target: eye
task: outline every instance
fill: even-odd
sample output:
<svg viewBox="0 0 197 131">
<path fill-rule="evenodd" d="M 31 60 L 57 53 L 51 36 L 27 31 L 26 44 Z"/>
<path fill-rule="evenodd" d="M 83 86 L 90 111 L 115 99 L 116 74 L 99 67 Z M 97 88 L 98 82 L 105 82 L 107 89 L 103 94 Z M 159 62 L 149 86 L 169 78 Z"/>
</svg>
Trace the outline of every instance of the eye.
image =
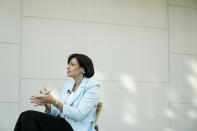
<svg viewBox="0 0 197 131">
<path fill-rule="evenodd" d="M 75 66 L 75 64 L 71 62 L 70 64 L 71 66 Z"/>
</svg>

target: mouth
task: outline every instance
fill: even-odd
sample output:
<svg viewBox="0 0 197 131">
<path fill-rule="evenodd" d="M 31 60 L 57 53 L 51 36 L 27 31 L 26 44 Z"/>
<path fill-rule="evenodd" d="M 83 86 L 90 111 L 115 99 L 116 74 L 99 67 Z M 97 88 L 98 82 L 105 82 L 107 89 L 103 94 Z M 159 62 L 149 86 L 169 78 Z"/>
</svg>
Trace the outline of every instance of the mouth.
<svg viewBox="0 0 197 131">
<path fill-rule="evenodd" d="M 71 72 L 72 71 L 67 71 L 67 74 L 70 74 Z"/>
</svg>

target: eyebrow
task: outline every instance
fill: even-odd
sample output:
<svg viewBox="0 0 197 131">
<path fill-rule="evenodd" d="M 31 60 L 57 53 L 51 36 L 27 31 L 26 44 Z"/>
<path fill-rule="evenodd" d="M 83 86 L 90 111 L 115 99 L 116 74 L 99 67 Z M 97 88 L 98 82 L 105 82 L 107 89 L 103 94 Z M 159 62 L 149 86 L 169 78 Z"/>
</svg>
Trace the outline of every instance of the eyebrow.
<svg viewBox="0 0 197 131">
<path fill-rule="evenodd" d="M 76 65 L 78 64 L 71 61 L 69 62 L 72 64 Z"/>
</svg>

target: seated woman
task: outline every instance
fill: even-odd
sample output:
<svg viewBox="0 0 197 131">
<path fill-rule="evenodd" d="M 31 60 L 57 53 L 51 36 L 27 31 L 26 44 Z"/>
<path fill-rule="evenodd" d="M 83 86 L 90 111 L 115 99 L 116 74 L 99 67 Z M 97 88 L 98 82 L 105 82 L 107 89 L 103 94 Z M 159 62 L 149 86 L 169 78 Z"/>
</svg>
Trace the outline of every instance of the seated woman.
<svg viewBox="0 0 197 131">
<path fill-rule="evenodd" d="M 67 76 L 72 78 L 73 80 L 69 81 L 64 84 L 64 88 L 62 92 L 60 100 L 58 100 L 51 95 L 50 92 L 46 93 L 48 91 L 45 87 L 44 91 L 40 91 L 41 95 L 35 95 L 30 98 L 31 103 L 33 103 L 37 106 L 46 106 L 45 113 L 30 110 L 21 113 L 16 124 L 14 131 L 74 131 L 94 131 L 94 124 L 96 117 L 96 112 L 97 106 L 99 102 L 100 96 L 100 85 L 96 81 L 90 78 L 94 75 L 94 69 L 93 64 L 90 58 L 83 54 L 73 54 L 69 56 L 68 61 L 67 72 Z"/>
</svg>

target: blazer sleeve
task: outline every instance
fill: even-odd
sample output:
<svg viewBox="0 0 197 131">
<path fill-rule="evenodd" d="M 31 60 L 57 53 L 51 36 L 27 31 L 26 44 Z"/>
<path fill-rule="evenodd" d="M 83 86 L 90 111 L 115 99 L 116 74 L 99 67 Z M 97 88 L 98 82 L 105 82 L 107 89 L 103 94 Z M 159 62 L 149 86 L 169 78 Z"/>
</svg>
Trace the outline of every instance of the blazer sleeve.
<svg viewBox="0 0 197 131">
<path fill-rule="evenodd" d="M 50 113 L 48 113 L 46 109 L 45 108 L 45 113 L 49 114 L 51 114 L 53 116 L 60 116 L 60 110 L 58 109 L 52 105 L 51 104 L 51 109 Z"/>
<path fill-rule="evenodd" d="M 95 84 L 86 88 L 83 96 L 80 100 L 78 107 L 74 107 L 64 104 L 63 107 L 63 112 L 62 112 L 64 116 L 68 117 L 67 118 L 79 121 L 83 120 L 85 116 L 89 113 L 94 106 L 98 104 L 100 97 L 100 86 L 99 84 Z"/>
<path fill-rule="evenodd" d="M 51 109 L 50 113 L 48 113 L 46 109 L 45 110 L 44 112 L 48 114 L 50 114 L 53 116 L 60 116 L 61 115 L 61 111 L 51 104 Z M 64 88 L 61 94 L 61 98 L 58 100 L 61 102 L 63 102 L 62 97 L 65 92 L 65 90 Z"/>
</svg>

